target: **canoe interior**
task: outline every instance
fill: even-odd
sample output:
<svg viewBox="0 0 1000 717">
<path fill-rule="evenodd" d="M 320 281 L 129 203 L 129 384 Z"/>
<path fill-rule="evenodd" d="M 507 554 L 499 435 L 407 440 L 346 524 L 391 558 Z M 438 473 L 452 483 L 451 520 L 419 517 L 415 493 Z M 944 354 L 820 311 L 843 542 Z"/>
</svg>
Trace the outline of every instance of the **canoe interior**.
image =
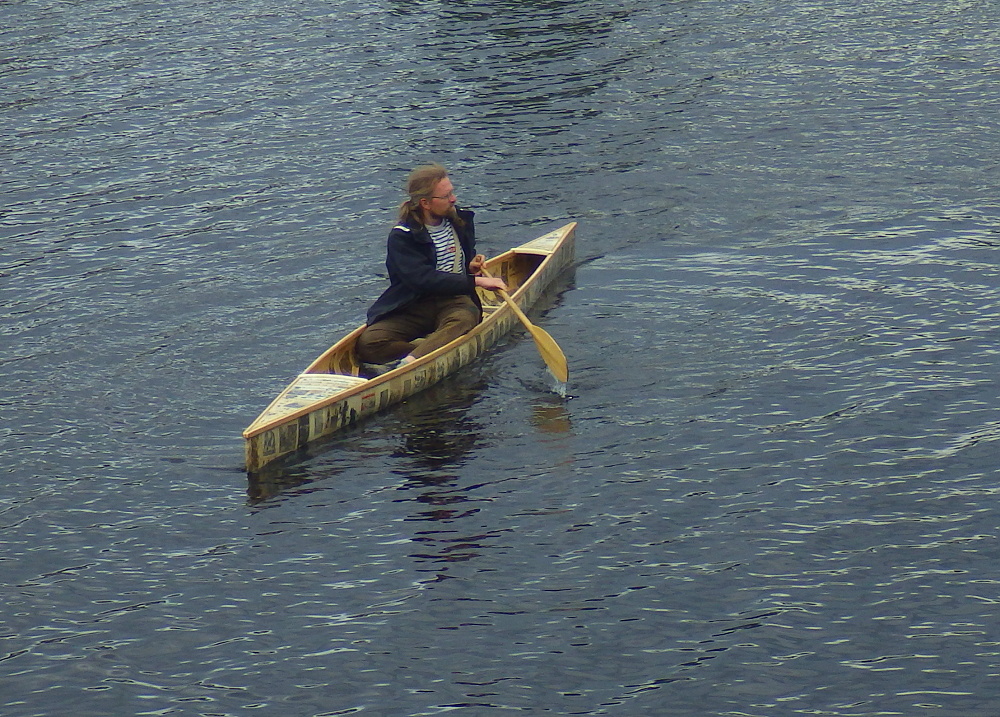
<svg viewBox="0 0 1000 717">
<path fill-rule="evenodd" d="M 502 278 L 508 286 L 508 293 L 517 299 L 517 291 L 542 263 L 548 254 L 525 253 L 517 250 L 512 250 L 488 260 L 486 266 L 491 275 Z M 361 326 L 354 330 L 317 359 L 303 373 L 327 373 L 354 376 L 359 376 L 360 367 L 354 350 L 355 342 L 365 326 Z M 494 292 L 476 288 L 482 304 L 485 318 L 493 311 L 503 305 L 503 300 Z"/>
</svg>

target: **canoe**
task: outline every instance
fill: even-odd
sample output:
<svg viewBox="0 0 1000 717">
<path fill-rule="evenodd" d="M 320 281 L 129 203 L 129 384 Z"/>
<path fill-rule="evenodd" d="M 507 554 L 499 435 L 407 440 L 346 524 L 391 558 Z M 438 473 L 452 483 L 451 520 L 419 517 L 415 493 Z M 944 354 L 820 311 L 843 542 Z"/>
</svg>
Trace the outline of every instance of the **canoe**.
<svg viewBox="0 0 1000 717">
<path fill-rule="evenodd" d="M 448 376 L 492 347 L 519 322 L 513 310 L 494 292 L 477 288 L 483 307 L 484 319 L 468 333 L 411 363 L 374 378 L 364 378 L 353 347 L 365 324 L 352 331 L 318 357 L 279 394 L 244 432 L 247 471 L 252 473 L 274 461 L 403 400 Z M 547 288 L 573 262 L 575 221 L 488 260 L 486 266 L 491 275 L 503 278 L 514 302 L 523 310 L 532 306 Z"/>
</svg>

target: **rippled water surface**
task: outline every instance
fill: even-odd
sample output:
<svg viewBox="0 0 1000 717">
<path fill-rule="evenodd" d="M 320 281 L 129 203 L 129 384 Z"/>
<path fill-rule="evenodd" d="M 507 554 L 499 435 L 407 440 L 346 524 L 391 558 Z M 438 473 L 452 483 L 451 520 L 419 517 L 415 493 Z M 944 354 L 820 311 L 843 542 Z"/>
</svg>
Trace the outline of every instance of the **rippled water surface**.
<svg viewBox="0 0 1000 717">
<path fill-rule="evenodd" d="M 986 1 L 814 3 L 502 0 L 121 3 L 16 1 L 1 3 L 0 307 L 0 541 L 0 715 L 15 717 L 62 715 L 476 715 L 522 714 L 776 717 L 786 715 L 988 717 L 1000 702 L 998 489 L 1000 288 L 998 182 L 1000 52 L 995 5 Z M 384 285 L 383 244 L 408 169 L 431 158 L 450 167 L 462 203 L 476 209 L 481 248 L 492 254 L 576 219 L 578 266 L 534 316 L 570 357 L 569 395 L 554 394 L 531 340 L 518 332 L 500 350 L 412 400 L 324 444 L 292 465 L 250 481 L 242 469 L 242 430 L 295 373 L 355 324 Z"/>
</svg>

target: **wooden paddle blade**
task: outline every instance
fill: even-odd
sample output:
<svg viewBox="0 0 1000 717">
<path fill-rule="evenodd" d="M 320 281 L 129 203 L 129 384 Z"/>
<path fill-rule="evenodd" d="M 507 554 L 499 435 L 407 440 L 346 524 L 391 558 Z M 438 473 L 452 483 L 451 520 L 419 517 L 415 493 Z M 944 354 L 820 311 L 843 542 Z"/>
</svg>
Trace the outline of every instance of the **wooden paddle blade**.
<svg viewBox="0 0 1000 717">
<path fill-rule="evenodd" d="M 543 329 L 531 323 L 529 330 L 535 341 L 538 350 L 542 358 L 557 381 L 564 384 L 568 382 L 568 362 L 562 350 L 551 336 Z"/>
<path fill-rule="evenodd" d="M 552 337 L 544 330 L 534 325 L 514 301 L 507 291 L 500 289 L 497 292 L 519 319 L 531 335 L 541 356 L 556 380 L 563 384 L 568 383 L 568 364 L 564 353 Z M 485 276 L 490 277 L 489 273 L 484 266 L 480 272 Z"/>
</svg>

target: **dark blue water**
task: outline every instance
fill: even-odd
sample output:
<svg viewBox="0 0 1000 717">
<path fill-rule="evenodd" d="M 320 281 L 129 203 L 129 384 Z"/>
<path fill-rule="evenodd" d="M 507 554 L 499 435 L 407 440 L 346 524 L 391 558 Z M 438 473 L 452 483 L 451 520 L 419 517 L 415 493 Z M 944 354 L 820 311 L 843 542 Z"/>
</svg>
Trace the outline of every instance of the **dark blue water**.
<svg viewBox="0 0 1000 717">
<path fill-rule="evenodd" d="M 37 1 L 0 3 L 0 194 L 0 542 L 0 715 L 158 715 L 562 715 L 782 717 L 786 715 L 990 717 L 1000 702 L 1000 594 L 997 445 L 1000 438 L 1000 212 L 997 149 L 1000 144 L 1000 41 L 993 2 L 776 3 L 539 1 L 138 3 Z M 533 316 L 565 349 L 572 373 L 567 398 L 554 394 L 531 340 L 519 333 L 494 354 L 414 399 L 313 450 L 295 465 L 251 481 L 242 470 L 242 431 L 291 377 L 352 326 L 383 287 L 383 243 L 408 169 L 430 159 L 448 165 L 462 204 L 476 209 L 481 247 L 490 254 L 579 220 L 577 270 Z"/>
</svg>

